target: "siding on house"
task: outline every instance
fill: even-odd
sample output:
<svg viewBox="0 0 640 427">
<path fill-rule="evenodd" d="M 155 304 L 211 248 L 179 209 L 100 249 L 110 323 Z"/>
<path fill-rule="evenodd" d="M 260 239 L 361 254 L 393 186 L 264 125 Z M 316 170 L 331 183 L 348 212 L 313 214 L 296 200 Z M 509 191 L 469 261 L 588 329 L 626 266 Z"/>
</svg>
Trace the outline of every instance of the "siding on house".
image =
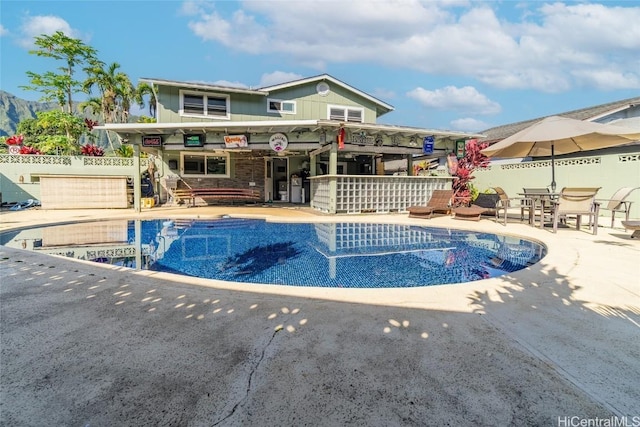
<svg viewBox="0 0 640 427">
<path fill-rule="evenodd" d="M 221 89 L 213 87 L 209 90 L 200 90 L 198 92 L 225 95 L 230 95 L 230 119 L 224 118 L 180 116 L 180 104 L 181 88 L 173 86 L 158 86 L 158 108 L 157 115 L 158 123 L 186 123 L 209 122 L 218 120 L 234 122 L 239 121 L 267 121 L 292 120 L 328 119 L 328 105 L 363 108 L 363 119 L 364 123 L 377 123 L 376 103 L 338 85 L 330 84 L 330 92 L 325 96 L 319 95 L 316 90 L 317 81 L 299 86 L 285 88 L 271 92 L 267 95 L 259 95 L 225 92 Z M 281 114 L 268 111 L 268 99 L 295 101 L 296 105 L 296 114 Z"/>
</svg>

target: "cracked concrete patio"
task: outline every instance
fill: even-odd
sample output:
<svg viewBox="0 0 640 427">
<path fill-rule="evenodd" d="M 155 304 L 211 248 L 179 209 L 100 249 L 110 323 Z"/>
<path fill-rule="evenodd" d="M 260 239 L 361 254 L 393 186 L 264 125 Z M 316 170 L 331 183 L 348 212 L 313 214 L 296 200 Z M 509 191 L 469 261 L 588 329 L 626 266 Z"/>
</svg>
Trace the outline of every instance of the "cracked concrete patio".
<svg viewBox="0 0 640 427">
<path fill-rule="evenodd" d="M 602 418 L 640 415 L 640 244 L 622 229 L 601 228 L 598 236 L 566 229 L 557 234 L 516 223 L 504 227 L 487 219 L 474 224 L 441 217 L 426 221 L 399 215 L 348 216 L 349 221 L 405 223 L 464 228 L 525 235 L 548 244 L 548 256 L 535 266 L 502 277 L 457 285 L 392 290 L 316 289 L 231 283 L 119 268 L 0 247 L 0 334 L 1 344 L 0 423 L 4 425 L 190 425 L 194 426 L 405 425 L 558 425 L 558 417 Z M 93 218 L 219 215 L 222 208 L 150 210 L 139 214 L 118 211 L 30 212 L 0 214 L 0 230 L 40 223 Z M 237 216 L 266 217 L 283 221 L 343 221 L 345 217 L 328 217 L 304 210 L 233 208 Z"/>
</svg>

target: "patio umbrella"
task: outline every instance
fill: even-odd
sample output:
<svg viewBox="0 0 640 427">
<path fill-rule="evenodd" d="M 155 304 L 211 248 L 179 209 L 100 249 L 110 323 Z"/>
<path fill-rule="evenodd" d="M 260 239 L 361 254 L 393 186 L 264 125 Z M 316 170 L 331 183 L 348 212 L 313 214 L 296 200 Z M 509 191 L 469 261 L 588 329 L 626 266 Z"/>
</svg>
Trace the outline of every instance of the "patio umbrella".
<svg viewBox="0 0 640 427">
<path fill-rule="evenodd" d="M 622 145 L 635 141 L 640 139 L 640 130 L 615 125 L 584 121 L 560 116 L 550 116 L 480 151 L 487 156 L 507 158 L 551 156 L 552 174 L 551 188 L 555 192 L 555 155 L 586 151 Z"/>
</svg>

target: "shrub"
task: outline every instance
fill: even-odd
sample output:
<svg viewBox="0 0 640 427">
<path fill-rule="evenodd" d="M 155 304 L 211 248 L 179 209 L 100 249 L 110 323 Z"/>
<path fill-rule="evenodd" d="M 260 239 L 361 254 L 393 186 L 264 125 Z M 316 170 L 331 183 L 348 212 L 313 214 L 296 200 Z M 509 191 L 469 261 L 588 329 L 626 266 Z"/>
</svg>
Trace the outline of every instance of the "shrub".
<svg viewBox="0 0 640 427">
<path fill-rule="evenodd" d="M 101 157 L 104 155 L 104 151 L 102 148 L 92 144 L 85 144 L 85 145 L 81 147 L 81 154 L 87 156 L 92 156 Z"/>
<path fill-rule="evenodd" d="M 471 182 L 474 178 L 472 174 L 478 168 L 487 168 L 491 160 L 480 151 L 488 146 L 488 143 L 479 143 L 476 139 L 472 139 L 466 142 L 465 156 L 458 160 L 457 168 L 454 174 L 454 180 L 452 186 L 454 193 L 454 198 L 456 204 L 467 205 L 477 196 L 477 189 L 473 186 Z"/>
</svg>

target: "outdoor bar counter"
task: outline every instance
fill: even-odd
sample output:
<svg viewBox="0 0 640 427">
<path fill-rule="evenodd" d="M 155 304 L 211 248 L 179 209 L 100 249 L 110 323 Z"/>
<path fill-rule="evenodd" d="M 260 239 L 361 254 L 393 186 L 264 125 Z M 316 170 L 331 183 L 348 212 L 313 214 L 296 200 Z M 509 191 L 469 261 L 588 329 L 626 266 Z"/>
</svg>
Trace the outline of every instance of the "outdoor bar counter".
<svg viewBox="0 0 640 427">
<path fill-rule="evenodd" d="M 311 183 L 311 207 L 319 211 L 330 214 L 343 213 L 375 213 L 406 212 L 408 207 L 426 205 L 433 191 L 437 189 L 451 189 L 452 178 L 448 176 L 444 177 L 436 176 L 399 176 L 377 175 L 321 175 L 309 178 Z"/>
</svg>

